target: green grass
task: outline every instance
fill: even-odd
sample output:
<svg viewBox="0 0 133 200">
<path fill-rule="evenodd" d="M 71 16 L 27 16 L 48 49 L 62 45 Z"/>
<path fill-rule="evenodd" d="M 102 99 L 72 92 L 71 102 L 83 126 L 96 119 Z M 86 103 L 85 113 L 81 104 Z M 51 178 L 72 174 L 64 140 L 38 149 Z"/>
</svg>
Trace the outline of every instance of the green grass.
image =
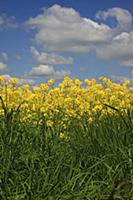
<svg viewBox="0 0 133 200">
<path fill-rule="evenodd" d="M 108 116 L 103 120 L 96 119 L 94 123 L 88 124 L 84 118 L 81 123 L 77 122 L 76 120 L 72 120 L 66 130 L 65 134 L 69 135 L 69 139 L 65 140 L 61 140 L 59 137 L 59 129 L 58 124 L 53 127 L 55 128 L 48 128 L 45 123 L 40 124 L 40 125 L 28 122 L 26 123 L 22 123 L 19 118 L 20 112 L 11 110 L 6 112 L 4 117 L 0 116 L 0 199 L 3 200 L 103 200 L 101 199 L 109 200 L 114 199 L 125 200 L 129 200 L 133 199 L 133 125 L 131 119 L 128 114 L 122 117 L 118 114 L 114 116 Z"/>
</svg>

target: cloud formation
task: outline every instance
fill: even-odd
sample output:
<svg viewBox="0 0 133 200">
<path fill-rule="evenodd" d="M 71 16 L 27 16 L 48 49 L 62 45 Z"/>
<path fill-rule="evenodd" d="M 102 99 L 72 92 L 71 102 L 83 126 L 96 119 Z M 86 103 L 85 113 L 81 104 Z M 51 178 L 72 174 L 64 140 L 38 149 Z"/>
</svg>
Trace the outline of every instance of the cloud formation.
<svg viewBox="0 0 133 200">
<path fill-rule="evenodd" d="M 31 52 L 34 58 L 34 59 L 37 64 L 52 65 L 61 65 L 65 64 L 63 65 L 73 64 L 73 59 L 71 57 L 67 58 L 64 57 L 60 55 L 54 53 L 40 52 L 34 47 L 31 47 Z"/>
<path fill-rule="evenodd" d="M 133 78 L 125 77 L 125 76 L 111 75 L 110 78 L 113 82 L 116 82 L 121 84 L 127 80 L 130 80 L 132 84 L 133 82 Z"/>
<path fill-rule="evenodd" d="M 97 56 L 103 59 L 110 60 L 114 60 L 118 61 L 120 65 L 127 66 L 131 66 L 132 62 L 133 54 L 133 36 L 132 15 L 128 10 L 120 8 L 112 8 L 105 11 L 99 11 L 96 15 L 96 19 L 103 20 L 99 23 L 88 18 L 82 17 L 77 11 L 72 8 L 68 8 L 62 7 L 58 5 L 54 5 L 48 9 L 44 9 L 42 14 L 40 14 L 35 17 L 32 17 L 25 23 L 30 27 L 36 30 L 36 33 L 34 39 L 37 44 L 44 48 L 44 52 L 40 53 L 36 49 L 32 49 L 32 53 L 33 53 L 36 60 L 37 61 L 43 64 L 55 64 L 60 62 L 65 63 L 66 59 L 52 52 L 58 52 L 90 53 L 91 51 L 95 52 Z M 113 28 L 108 25 L 108 18 L 115 18 L 117 23 Z M 68 57 L 67 62 L 72 61 Z M 52 53 L 45 53 L 50 52 Z"/>
<path fill-rule="evenodd" d="M 125 60 L 120 63 L 121 66 L 129 67 L 133 67 L 133 59 L 129 59 L 131 60 Z"/>
<path fill-rule="evenodd" d="M 115 60 L 119 61 L 120 64 L 124 66 L 131 66 L 131 61 L 133 57 L 133 31 L 129 33 L 125 32 L 124 32 L 117 36 L 113 38 L 113 40 L 104 46 L 103 46 L 96 48 L 97 55 L 103 59 L 111 60 Z"/>
<path fill-rule="evenodd" d="M 59 71 L 55 71 L 53 77 L 56 81 L 57 80 L 64 78 L 65 76 L 69 76 L 71 73 L 71 71 L 69 70 L 61 70 Z"/>
<path fill-rule="evenodd" d="M 32 86 L 35 85 L 35 81 L 32 79 L 22 78 L 18 78 L 18 84 L 21 85 L 27 84 Z"/>
<path fill-rule="evenodd" d="M 0 63 L 0 71 L 4 71 L 7 67 L 7 65 L 5 63 L 1 62 Z"/>
<path fill-rule="evenodd" d="M 38 67 L 33 67 L 31 71 L 29 73 L 30 76 L 45 76 L 52 75 L 54 72 L 54 70 L 52 66 L 46 65 L 40 64 L 42 65 L 36 66 Z"/>
<path fill-rule="evenodd" d="M 115 8 L 108 9 L 107 11 L 100 11 L 96 14 L 96 18 L 102 19 L 102 20 L 106 21 L 109 17 L 112 18 L 112 17 L 116 18 L 116 19 L 118 23 L 117 22 L 117 26 L 116 28 L 120 30 L 118 31 L 130 31 L 132 27 L 132 16 L 131 14 L 128 10 L 120 8 L 115 7 Z"/>
<path fill-rule="evenodd" d="M 32 86 L 33 85 L 35 85 L 35 81 L 31 79 L 25 78 L 14 77 L 17 78 L 18 82 L 19 85 L 28 84 Z M 12 78 L 12 76 L 8 74 L 7 74 L 3 74 L 5 80 L 8 81 L 10 81 L 8 80 Z"/>
<path fill-rule="evenodd" d="M 101 43 L 109 40 L 110 36 L 110 27 L 104 24 L 99 25 L 98 23 L 91 20 L 90 19 L 81 17 L 78 12 L 77 12 L 72 8 L 65 8 L 58 5 L 54 5 L 54 6 L 44 10 L 44 12 L 33 18 L 32 16 L 27 22 L 27 25 L 31 27 L 36 29 L 37 31 L 35 38 L 36 43 L 40 44 L 44 46 L 46 50 L 52 51 L 56 51 L 81 52 L 88 52 L 90 51 L 90 47 L 92 43 Z"/>
<path fill-rule="evenodd" d="M 52 78 L 56 79 L 60 79 L 66 76 L 71 74 L 72 73 L 68 70 L 62 70 L 54 71 L 56 70 L 52 67 L 54 66 L 49 65 L 45 65 L 41 64 L 37 66 L 32 68 L 30 72 L 25 75 L 25 77 L 35 77 L 33 78 L 39 77 Z"/>
</svg>

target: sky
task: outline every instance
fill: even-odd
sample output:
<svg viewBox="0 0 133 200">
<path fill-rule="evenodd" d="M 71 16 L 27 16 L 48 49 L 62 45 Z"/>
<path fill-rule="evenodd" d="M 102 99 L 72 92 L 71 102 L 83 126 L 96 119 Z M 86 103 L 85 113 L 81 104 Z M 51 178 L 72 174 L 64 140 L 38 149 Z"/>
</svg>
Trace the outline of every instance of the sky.
<svg viewBox="0 0 133 200">
<path fill-rule="evenodd" d="M 133 68 L 133 4 L 132 0 L 78 0 L 25 0 L 21 1 L 15 0 L 0 0 L 0 74 L 4 75 L 7 79 L 11 77 L 17 77 L 20 83 L 25 83 L 34 84 L 44 82 L 49 78 L 53 78 L 60 81 L 66 76 L 70 76 L 73 78 L 86 79 L 97 78 L 102 76 L 106 76 L 116 81 L 122 81 L 128 78 L 131 78 L 131 72 Z"/>
</svg>

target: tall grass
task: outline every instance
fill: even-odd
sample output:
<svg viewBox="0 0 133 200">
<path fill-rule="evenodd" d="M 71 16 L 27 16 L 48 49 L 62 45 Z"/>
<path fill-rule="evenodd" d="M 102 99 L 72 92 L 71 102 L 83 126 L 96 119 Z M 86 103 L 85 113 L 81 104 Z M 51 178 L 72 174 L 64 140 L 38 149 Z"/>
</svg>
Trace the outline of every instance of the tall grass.
<svg viewBox="0 0 133 200">
<path fill-rule="evenodd" d="M 128 200 L 133 199 L 133 134 L 132 113 L 126 114 L 121 116 L 119 112 L 118 114 L 113 116 L 108 115 L 105 119 L 101 120 L 97 117 L 96 121 L 89 124 L 84 117 L 81 123 L 77 122 L 76 120 L 72 120 L 64 133 L 67 137 L 63 139 L 59 137 L 60 134 L 58 124 L 56 124 L 53 128 L 47 127 L 43 118 L 43 123 L 32 123 L 30 122 L 24 123 L 20 120 L 21 112 L 19 112 L 19 107 L 15 110 L 11 109 L 10 111 L 3 107 L 4 111 L 4 116 L 0 116 L 0 199 L 3 200 L 95 200 L 99 200 L 103 199 L 107 200 L 115 199 Z"/>
</svg>

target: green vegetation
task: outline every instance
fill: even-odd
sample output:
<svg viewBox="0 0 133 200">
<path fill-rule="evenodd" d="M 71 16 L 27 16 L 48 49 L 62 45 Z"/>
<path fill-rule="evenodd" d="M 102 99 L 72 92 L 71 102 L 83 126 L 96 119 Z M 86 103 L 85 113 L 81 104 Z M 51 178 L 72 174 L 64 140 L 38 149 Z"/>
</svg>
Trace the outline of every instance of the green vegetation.
<svg viewBox="0 0 133 200">
<path fill-rule="evenodd" d="M 98 200 L 102 199 L 109 200 L 113 199 L 128 200 L 133 199 L 133 132 L 132 113 L 128 112 L 127 114 L 123 115 L 116 111 L 117 114 L 113 116 L 108 115 L 106 118 L 101 120 L 97 117 L 93 123 L 88 123 L 84 117 L 81 124 L 73 119 L 67 127 L 61 138 L 60 133 L 61 127 L 57 126 L 52 127 L 48 127 L 43 119 L 43 123 L 33 123 L 29 122 L 25 123 L 20 120 L 21 113 L 19 109 L 7 111 L 5 107 L 5 115 L 0 117 L 0 199 L 3 200 Z M 44 117 L 40 115 L 40 120 Z"/>
</svg>

